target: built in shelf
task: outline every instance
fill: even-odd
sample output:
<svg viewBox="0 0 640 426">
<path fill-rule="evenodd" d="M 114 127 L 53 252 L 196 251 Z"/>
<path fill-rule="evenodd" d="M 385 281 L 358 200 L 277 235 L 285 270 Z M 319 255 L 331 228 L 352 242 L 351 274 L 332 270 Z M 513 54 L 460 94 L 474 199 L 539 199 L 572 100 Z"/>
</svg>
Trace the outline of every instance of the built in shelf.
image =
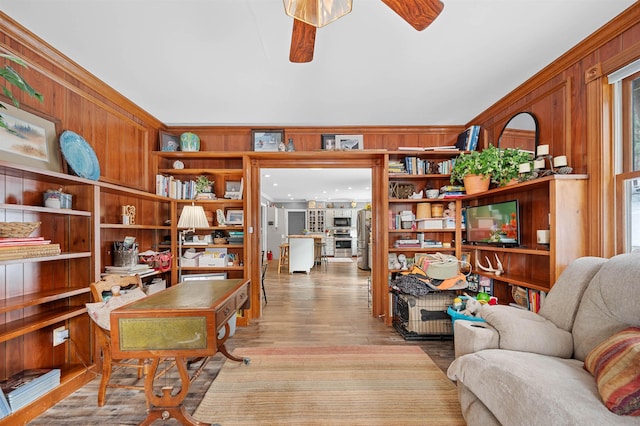
<svg viewBox="0 0 640 426">
<path fill-rule="evenodd" d="M 4 313 L 20 309 L 31 306 L 34 306 L 82 294 L 90 293 L 89 287 L 79 287 L 77 288 L 71 287 L 66 288 L 56 289 L 33 293 L 1 300 L 0 301 L 0 313 Z"/>
<path fill-rule="evenodd" d="M 476 250 L 496 252 L 502 252 L 520 254 L 534 255 L 543 256 L 550 256 L 550 252 L 548 248 L 544 248 L 536 249 L 532 248 L 516 247 L 503 247 L 484 245 L 463 245 L 462 248 L 464 250 Z"/>
<path fill-rule="evenodd" d="M 82 258 L 87 258 L 91 257 L 91 252 L 70 252 L 68 253 L 62 253 L 58 255 L 53 256 L 37 257 L 25 258 L 6 260 L 0 261 L 0 265 L 14 264 L 23 263 L 29 263 L 51 261 L 55 261 L 71 259 Z"/>
<path fill-rule="evenodd" d="M 536 290 L 548 292 L 550 289 L 549 285 L 543 281 L 532 280 L 531 278 L 527 277 L 519 276 L 506 273 L 503 273 L 498 276 L 493 273 L 483 271 L 478 269 L 474 269 L 474 273 L 504 282 L 514 285 Z"/>
<path fill-rule="evenodd" d="M 92 213 L 87 211 L 68 209 L 61 209 L 38 206 L 23 205 L 13 204 L 0 204 L 0 209 L 34 212 L 67 215 L 83 216 L 90 217 Z"/>
<path fill-rule="evenodd" d="M 160 169 L 157 171 L 161 174 L 182 175 L 224 175 L 237 176 L 241 177 L 243 173 L 243 169 L 222 169 L 200 168 L 187 168 L 183 169 Z"/>
<path fill-rule="evenodd" d="M 50 326 L 66 320 L 75 317 L 85 314 L 87 311 L 86 307 L 84 306 L 65 307 L 32 315 L 0 325 L 0 342 L 4 342 Z"/>
<path fill-rule="evenodd" d="M 170 226 L 162 225 L 142 225 L 136 224 L 132 225 L 128 224 L 117 224 L 105 223 L 100 225 L 100 229 L 126 229 L 149 230 L 170 230 L 171 228 Z"/>
</svg>

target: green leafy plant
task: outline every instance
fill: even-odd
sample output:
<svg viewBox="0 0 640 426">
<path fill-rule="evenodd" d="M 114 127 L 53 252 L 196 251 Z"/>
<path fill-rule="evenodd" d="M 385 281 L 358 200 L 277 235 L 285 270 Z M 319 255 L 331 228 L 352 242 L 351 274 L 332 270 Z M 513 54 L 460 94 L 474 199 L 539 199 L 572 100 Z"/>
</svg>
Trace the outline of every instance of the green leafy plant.
<svg viewBox="0 0 640 426">
<path fill-rule="evenodd" d="M 12 85 L 16 87 L 20 90 L 37 99 L 41 102 L 43 102 L 43 95 L 31 87 L 20 75 L 15 69 L 8 64 L 0 69 L 0 75 L 8 84 L 10 85 L 3 84 L 2 86 L 2 90 L 5 96 L 7 96 L 18 109 L 19 105 L 19 101 L 14 96 L 9 86 Z M 12 55 L 4 54 L 0 54 L 0 57 L 22 66 L 28 68 L 27 64 L 21 59 Z M 11 131 L 7 126 L 2 116 L 0 114 L 0 127 L 4 128 Z M 0 108 L 6 109 L 1 103 Z"/>
<path fill-rule="evenodd" d="M 458 182 L 462 182 L 465 176 L 470 175 L 492 176 L 500 171 L 501 150 L 493 145 L 488 145 L 490 146 L 481 151 L 473 151 L 469 153 L 461 154 L 455 158 L 453 167 L 451 171 L 450 179 L 452 183 Z"/>
<path fill-rule="evenodd" d="M 214 181 L 209 180 L 208 176 L 202 175 L 201 175 L 196 178 L 196 182 L 195 187 L 197 193 L 202 193 L 211 192 L 214 182 Z"/>
<path fill-rule="evenodd" d="M 492 181 L 500 186 L 504 186 L 511 181 L 519 178 L 519 165 L 525 163 L 532 163 L 531 153 L 515 148 L 507 148 L 501 151 L 500 169 L 492 175 Z"/>
</svg>

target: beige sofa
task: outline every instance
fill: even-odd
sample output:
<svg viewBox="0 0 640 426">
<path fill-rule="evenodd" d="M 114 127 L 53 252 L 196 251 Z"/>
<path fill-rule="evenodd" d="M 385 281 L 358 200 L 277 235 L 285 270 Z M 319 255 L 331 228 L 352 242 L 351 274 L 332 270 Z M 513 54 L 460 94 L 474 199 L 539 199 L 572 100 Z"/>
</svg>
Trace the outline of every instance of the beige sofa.
<svg viewBox="0 0 640 426">
<path fill-rule="evenodd" d="M 454 330 L 456 358 L 448 370 L 448 376 L 457 383 L 460 403 L 467 425 L 640 425 L 640 417 L 615 414 L 605 406 L 598 385 L 604 383 L 584 368 L 586 358 L 591 353 L 589 361 L 603 361 L 596 357 L 598 350 L 617 337 L 617 333 L 631 326 L 640 328 L 640 252 L 616 256 L 608 260 L 594 257 L 579 258 L 569 265 L 549 292 L 539 314 L 507 306 L 484 306 L 481 313 L 487 323 L 456 320 Z M 636 367 L 635 375 L 640 374 L 638 345 L 634 345 L 636 355 L 627 371 Z"/>
</svg>

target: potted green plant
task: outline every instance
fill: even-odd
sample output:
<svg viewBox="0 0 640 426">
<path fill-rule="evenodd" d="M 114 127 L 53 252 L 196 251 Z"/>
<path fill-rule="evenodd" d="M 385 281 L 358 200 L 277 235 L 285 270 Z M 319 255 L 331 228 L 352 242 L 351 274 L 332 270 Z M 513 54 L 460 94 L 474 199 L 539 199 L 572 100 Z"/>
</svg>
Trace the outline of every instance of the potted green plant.
<svg viewBox="0 0 640 426">
<path fill-rule="evenodd" d="M 212 189 L 213 187 L 214 181 L 211 181 L 208 177 L 204 175 L 199 175 L 196 179 L 195 189 L 198 194 L 212 193 Z"/>
<path fill-rule="evenodd" d="M 520 164 L 526 163 L 530 163 L 532 160 L 530 152 L 524 151 L 517 148 L 507 148 L 502 150 L 501 154 L 500 169 L 492 175 L 492 181 L 499 186 L 505 186 L 510 184 L 517 183 L 520 172 Z"/>
<path fill-rule="evenodd" d="M 454 159 L 454 164 L 451 173 L 450 179 L 452 183 L 463 181 L 467 194 L 471 194 L 487 190 L 492 180 L 492 176 L 500 171 L 501 150 L 493 145 L 488 145 L 490 146 L 481 151 L 474 151 L 467 153 L 461 154 Z"/>
<path fill-rule="evenodd" d="M 0 77 L 12 85 L 43 103 L 43 95 L 34 89 L 9 65 L 6 65 L 0 69 Z M 8 86 L 3 84 L 2 87 L 2 91 L 12 102 L 17 109 L 19 106 L 19 101 L 16 99 Z M 27 64 L 21 59 L 12 55 L 4 54 L 0 54 L 0 58 L 4 58 L 17 64 L 27 68 Z M 0 128 L 4 128 L 12 133 L 13 131 L 7 127 L 7 125 L 1 114 L 0 117 Z M 6 109 L 1 103 L 0 108 Z"/>
</svg>

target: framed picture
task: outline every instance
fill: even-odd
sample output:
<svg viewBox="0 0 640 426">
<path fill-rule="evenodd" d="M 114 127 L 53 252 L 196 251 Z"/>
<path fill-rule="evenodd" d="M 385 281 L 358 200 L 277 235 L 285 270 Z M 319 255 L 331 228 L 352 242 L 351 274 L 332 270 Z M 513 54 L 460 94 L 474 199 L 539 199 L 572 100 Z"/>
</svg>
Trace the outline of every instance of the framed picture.
<svg viewBox="0 0 640 426">
<path fill-rule="evenodd" d="M 243 178 L 239 181 L 225 181 L 225 193 L 224 198 L 231 199 L 242 199 L 243 185 Z"/>
<path fill-rule="evenodd" d="M 324 150 L 335 150 L 336 148 L 336 135 L 334 134 L 322 134 L 321 137 L 321 149 Z"/>
<path fill-rule="evenodd" d="M 162 131 L 159 132 L 160 151 L 170 152 L 174 151 L 178 151 L 180 146 L 180 136 L 172 134 Z"/>
<path fill-rule="evenodd" d="M 283 142 L 284 136 L 284 130 L 252 130 L 252 142 L 253 150 L 257 152 L 278 152 L 280 143 Z"/>
<path fill-rule="evenodd" d="M 59 121 L 36 112 L 28 108 L 18 109 L 9 102 L 0 102 L 5 108 L 0 109 L 0 114 L 9 130 L 0 127 L 0 158 L 9 162 L 51 171 L 62 172 L 61 154 L 58 141 L 56 125 L 58 125 Z"/>
<path fill-rule="evenodd" d="M 335 135 L 335 141 L 336 149 L 345 150 L 359 150 L 364 149 L 363 144 L 363 135 Z"/>
<path fill-rule="evenodd" d="M 230 209 L 226 211 L 225 225 L 242 225 L 244 221 L 244 214 L 243 210 L 236 210 Z"/>
</svg>

